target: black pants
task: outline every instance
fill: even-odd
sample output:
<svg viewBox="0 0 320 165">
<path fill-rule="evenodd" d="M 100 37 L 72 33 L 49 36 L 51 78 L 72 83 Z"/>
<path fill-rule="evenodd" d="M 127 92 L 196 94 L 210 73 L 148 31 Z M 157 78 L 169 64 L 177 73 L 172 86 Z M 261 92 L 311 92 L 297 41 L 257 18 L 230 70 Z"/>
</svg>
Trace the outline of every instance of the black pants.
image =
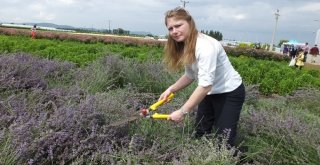
<svg viewBox="0 0 320 165">
<path fill-rule="evenodd" d="M 232 146 L 234 146 L 235 139 L 237 131 L 237 125 L 239 120 L 240 114 L 245 98 L 245 89 L 242 83 L 238 88 L 231 92 L 220 94 L 207 95 L 202 101 L 199 105 L 196 118 L 196 137 L 200 137 L 206 134 L 216 133 L 216 135 L 222 134 L 226 130 L 230 131 L 229 133 L 229 137 L 227 142 Z M 215 132 L 212 132 L 214 128 Z"/>
<path fill-rule="evenodd" d="M 307 58 L 307 56 L 308 52 L 304 52 L 304 57 L 303 62 L 306 62 Z"/>
</svg>

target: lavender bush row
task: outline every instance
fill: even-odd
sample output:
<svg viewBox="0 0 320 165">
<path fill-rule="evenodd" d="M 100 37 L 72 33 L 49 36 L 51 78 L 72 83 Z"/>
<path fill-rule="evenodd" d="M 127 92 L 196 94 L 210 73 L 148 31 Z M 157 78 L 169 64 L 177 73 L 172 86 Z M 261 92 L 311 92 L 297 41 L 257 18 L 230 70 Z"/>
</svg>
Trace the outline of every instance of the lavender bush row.
<svg viewBox="0 0 320 165">
<path fill-rule="evenodd" d="M 7 124 L 1 126 L 1 130 L 8 129 L 13 136 L 12 143 L 18 159 L 18 163 L 25 164 L 29 161 L 29 164 L 65 163 L 69 163 L 81 157 L 88 158 L 95 154 L 110 154 L 116 151 L 119 144 L 128 144 L 130 140 L 128 134 L 129 128 L 126 124 L 113 127 L 109 127 L 108 125 L 118 120 L 125 119 L 133 114 L 135 107 L 133 106 L 139 104 L 150 97 L 149 95 L 142 95 L 130 94 L 127 90 L 120 91 L 110 94 L 105 94 L 89 95 L 78 89 L 71 89 L 67 90 L 61 89 L 52 89 L 48 90 L 34 89 L 30 91 L 14 94 L 8 98 L 1 101 L 1 121 Z"/>
<path fill-rule="evenodd" d="M 77 75 L 76 79 L 76 83 L 81 87 L 88 90 L 89 91 L 94 93 L 97 92 L 107 92 L 113 89 L 118 88 L 124 87 L 125 84 L 124 79 L 124 69 L 128 66 L 126 62 L 118 56 L 115 56 L 109 55 L 95 61 L 85 68 L 81 69 L 78 70 L 76 74 Z"/>
<path fill-rule="evenodd" d="M 133 45 L 135 46 L 140 45 L 157 46 L 159 47 L 164 45 L 164 41 L 152 40 L 147 40 L 143 38 L 136 37 L 118 36 L 107 36 L 103 34 L 98 34 L 94 35 L 89 33 L 77 33 L 79 34 L 73 33 L 60 32 L 44 31 L 38 31 L 37 34 L 37 38 L 55 39 L 64 40 L 71 40 L 80 41 L 85 43 L 89 43 L 102 42 L 106 44 L 110 44 L 119 43 L 127 45 Z M 30 37 L 30 29 L 25 30 L 27 29 L 10 28 L 0 27 L 0 34 L 9 35 L 26 36 Z"/>
<path fill-rule="evenodd" d="M 74 64 L 67 62 L 50 61 L 46 59 L 42 59 L 26 54 L 21 54 L 4 55 L 0 55 L 0 67 L 1 71 L 0 84 L 0 90 L 4 91 L 12 89 L 15 90 L 19 89 L 40 88 L 45 89 L 51 84 L 58 84 L 71 82 L 69 83 L 76 83 L 82 88 L 94 92 L 105 92 L 117 88 L 121 88 L 129 84 L 133 85 L 143 92 L 155 92 L 160 93 L 170 84 L 173 79 L 172 74 L 168 74 L 164 69 L 161 63 L 157 62 L 152 62 L 140 63 L 134 60 L 124 59 L 119 56 L 112 55 L 108 55 L 94 62 L 85 68 L 77 68 Z"/>
<path fill-rule="evenodd" d="M 244 139 L 244 141 L 249 147 L 253 159 L 262 164 L 316 164 L 320 161 L 319 157 L 320 149 L 320 127 L 319 118 L 316 116 L 311 117 L 311 115 L 307 110 L 311 110 L 310 106 L 303 104 L 302 99 L 310 99 L 320 95 L 319 91 L 315 90 L 311 92 L 308 90 L 300 90 L 292 95 L 284 97 L 282 96 L 272 96 L 272 98 L 261 98 L 249 107 L 248 113 L 243 116 L 240 123 L 241 129 L 241 133 Z M 313 102 L 313 105 L 319 105 L 319 103 Z"/>
<path fill-rule="evenodd" d="M 34 65 L 26 71 L 36 75 L 47 84 L 45 88 L 40 86 L 32 86 L 29 88 L 23 88 L 15 92 L 13 87 L 26 87 L 21 85 L 21 81 L 17 82 L 17 86 L 11 85 L 13 88 L 5 88 L 8 93 L 0 99 L 0 119 L 1 141 L 6 136 L 10 134 L 13 139 L 10 139 L 11 153 L 15 153 L 16 160 L 15 163 L 22 164 L 43 164 L 56 163 L 68 164 L 75 162 L 80 162 L 84 163 L 89 161 L 109 163 L 116 161 L 112 155 L 120 154 L 128 149 L 135 150 L 144 155 L 148 155 L 154 159 L 158 157 L 163 157 L 163 160 L 170 161 L 178 152 L 169 156 L 163 150 L 152 152 L 155 148 L 159 148 L 168 147 L 160 144 L 154 145 L 150 139 L 147 143 L 148 147 L 141 148 L 134 139 L 130 137 L 130 127 L 125 123 L 118 126 L 109 127 L 111 124 L 117 121 L 124 120 L 135 114 L 138 115 L 135 110 L 143 106 L 147 107 L 157 99 L 156 95 L 149 93 L 139 93 L 134 85 L 134 82 L 143 82 L 146 77 L 136 76 L 139 81 L 134 81 L 134 76 L 127 79 L 133 82 L 126 85 L 122 82 L 117 80 L 117 77 L 124 77 L 120 74 L 129 74 L 125 72 L 131 69 L 125 66 L 132 66 L 130 61 L 126 61 L 116 56 L 107 56 L 96 62 L 86 68 L 79 68 L 74 72 L 72 67 L 59 74 L 53 74 L 54 72 L 44 71 L 44 66 L 49 66 L 54 62 L 43 59 L 40 59 L 26 55 L 20 55 L 29 60 L 20 60 L 20 56 L 12 55 L 12 57 L 3 57 L 3 59 L 11 59 L 14 68 L 18 73 L 22 73 L 21 69 L 27 64 Z M 113 86 L 123 85 L 123 90 L 117 87 L 112 90 L 107 86 L 103 86 L 90 94 L 87 91 L 86 85 L 79 86 L 81 81 L 93 87 L 110 81 L 109 85 Z M 65 74 L 73 74 L 74 80 L 65 87 L 61 78 Z M 157 69 L 160 65 L 147 64 L 156 68 L 150 71 L 156 71 L 158 76 L 154 78 L 159 79 L 164 72 Z M 176 108 L 180 105 L 173 103 L 163 107 L 169 111 Z M 51 81 L 56 81 L 57 85 L 53 88 L 47 85 Z M 1 76 L 6 77 L 7 72 L 2 72 Z M 27 82 L 31 75 L 23 80 Z M 138 69 L 144 68 L 142 63 Z M 152 83 L 152 80 L 147 79 L 148 83 Z M 149 73 L 147 69 L 142 72 Z M 59 65 L 55 68 L 62 68 Z M 137 160 L 143 162 L 147 160 Z M 139 89 L 143 89 L 142 85 Z"/>
<path fill-rule="evenodd" d="M 107 92 L 113 89 L 118 88 L 122 88 L 129 85 L 135 88 L 139 91 L 143 93 L 161 93 L 177 78 L 178 74 L 169 74 L 164 68 L 163 64 L 158 61 L 154 61 L 140 62 L 134 59 L 122 58 L 120 56 L 112 55 L 108 55 L 94 62 L 87 67 L 78 71 L 76 74 L 76 81 L 79 86 L 92 92 Z"/>
<path fill-rule="evenodd" d="M 290 59 L 290 57 L 288 56 L 286 56 L 280 53 L 270 52 L 265 50 L 259 49 L 255 49 L 244 47 L 245 48 L 241 47 L 232 48 L 230 47 L 226 46 L 224 47 L 226 51 L 229 55 L 230 55 L 238 57 L 241 56 L 245 56 L 252 57 L 256 59 L 272 60 L 277 61 L 289 61 Z"/>
<path fill-rule="evenodd" d="M 55 78 L 60 77 L 61 75 L 75 67 L 73 64 L 66 62 L 48 61 L 50 60 L 36 58 L 26 54 L 20 53 L 10 55 L 0 55 L 0 90 L 3 91 L 11 89 L 21 89 L 36 88 L 40 88 L 45 89 L 48 85 L 46 78 L 50 77 Z"/>
</svg>

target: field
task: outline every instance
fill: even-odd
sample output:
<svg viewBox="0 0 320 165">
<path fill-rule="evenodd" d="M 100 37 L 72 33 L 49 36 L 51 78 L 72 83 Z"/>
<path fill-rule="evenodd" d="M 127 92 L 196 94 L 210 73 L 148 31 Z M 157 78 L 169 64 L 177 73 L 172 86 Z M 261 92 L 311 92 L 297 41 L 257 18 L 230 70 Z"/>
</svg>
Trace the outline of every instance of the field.
<svg viewBox="0 0 320 165">
<path fill-rule="evenodd" d="M 106 43 L 99 39 L 91 40 L 62 39 L 61 34 L 54 38 L 40 38 L 33 40 L 25 34 L 0 34 L 0 160 L 1 164 L 227 164 L 318 164 L 320 160 L 320 98 L 320 73 L 317 66 L 307 65 L 302 71 L 287 66 L 287 59 L 264 57 L 260 53 L 256 59 L 251 51 L 245 50 L 246 53 L 238 53 L 234 50 L 228 50 L 230 60 L 245 80 L 246 92 L 246 99 L 240 119 L 237 146 L 231 149 L 223 145 L 218 145 L 216 137 L 193 138 L 195 112 L 186 117 L 182 123 L 174 123 L 167 121 L 142 118 L 117 125 L 115 123 L 138 115 L 137 109 L 147 107 L 156 101 L 160 93 L 176 80 L 182 73 L 168 73 L 161 63 L 163 45 L 130 41 Z M 185 90 L 177 94 L 172 101 L 160 107 L 158 111 L 162 113 L 168 113 L 180 107 L 194 88 L 195 84 Z"/>
<path fill-rule="evenodd" d="M 320 65 L 318 64 L 314 64 L 306 63 L 305 65 L 305 69 L 306 68 L 310 70 L 316 70 L 320 71 Z"/>
</svg>

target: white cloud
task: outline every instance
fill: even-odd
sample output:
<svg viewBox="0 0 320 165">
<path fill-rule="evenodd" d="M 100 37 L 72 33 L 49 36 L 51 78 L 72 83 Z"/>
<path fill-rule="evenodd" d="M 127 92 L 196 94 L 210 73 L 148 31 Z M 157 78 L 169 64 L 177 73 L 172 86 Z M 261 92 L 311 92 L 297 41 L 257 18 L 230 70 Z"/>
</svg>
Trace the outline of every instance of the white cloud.
<svg viewBox="0 0 320 165">
<path fill-rule="evenodd" d="M 115 1 L 107 0 L 2 0 L 0 7 L 0 22 L 48 22 L 67 25 L 85 27 L 104 28 L 108 26 L 108 21 L 111 20 L 111 28 L 116 28 L 120 27 L 132 31 L 148 31 L 154 34 L 166 33 L 163 19 L 165 11 L 182 4 L 179 0 L 175 1 L 169 0 L 113 0 Z M 217 30 L 222 31 L 225 36 L 235 36 L 235 38 L 242 38 L 267 41 L 271 39 L 272 31 L 275 24 L 275 18 L 274 14 L 276 9 L 280 9 L 280 15 L 277 33 L 284 38 L 288 34 L 290 38 L 295 38 L 295 36 L 302 36 L 303 32 L 310 32 L 310 34 L 318 28 L 319 24 L 312 20 L 320 19 L 320 4 L 319 0 L 272 0 L 268 1 L 244 0 L 239 1 L 233 0 L 226 1 L 224 0 L 202 0 L 200 1 L 190 1 L 186 4 L 188 9 L 195 19 L 199 30 Z M 301 19 L 304 23 L 299 23 Z M 309 37 L 311 43 L 313 39 Z"/>
<path fill-rule="evenodd" d="M 59 3 L 67 5 L 70 5 L 75 3 L 75 0 L 57 0 Z"/>
<path fill-rule="evenodd" d="M 44 7 L 46 6 L 40 3 L 35 3 L 37 4 L 32 4 L 28 5 L 28 8 L 33 11 L 40 11 L 45 10 L 46 7 Z"/>
<path fill-rule="evenodd" d="M 302 11 L 313 12 L 320 12 L 320 3 L 311 3 L 307 4 L 298 8 L 298 10 Z"/>
<path fill-rule="evenodd" d="M 32 18 L 31 19 L 47 21 L 51 21 L 55 19 L 56 15 L 48 10 L 49 7 L 46 5 L 42 3 L 37 3 L 33 4 L 29 4 L 28 8 L 27 6 L 28 13 L 28 17 Z"/>
<path fill-rule="evenodd" d="M 231 16 L 236 20 L 243 20 L 247 18 L 246 14 L 239 14 Z"/>
<path fill-rule="evenodd" d="M 51 21 L 55 19 L 56 18 L 55 14 L 52 14 L 44 12 L 40 12 L 35 18 L 39 19 L 37 20 Z"/>
</svg>

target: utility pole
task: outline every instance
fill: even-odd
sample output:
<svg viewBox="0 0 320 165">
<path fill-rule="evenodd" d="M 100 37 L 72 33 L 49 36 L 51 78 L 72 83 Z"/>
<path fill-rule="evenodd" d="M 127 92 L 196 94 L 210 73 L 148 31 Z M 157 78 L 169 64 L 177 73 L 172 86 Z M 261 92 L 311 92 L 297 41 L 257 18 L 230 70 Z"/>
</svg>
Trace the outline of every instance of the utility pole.
<svg viewBox="0 0 320 165">
<path fill-rule="evenodd" d="M 317 46 L 320 46 L 320 27 L 316 32 L 315 44 L 317 44 Z M 320 20 L 316 20 L 318 19 L 315 20 L 313 21 L 320 22 Z"/>
<path fill-rule="evenodd" d="M 275 16 L 276 22 L 275 27 L 273 32 L 272 41 L 270 45 L 270 47 L 269 51 L 273 51 L 273 47 L 275 36 L 276 31 L 278 22 L 278 19 L 280 15 L 279 13 L 279 9 L 278 8 L 275 14 Z"/>
<path fill-rule="evenodd" d="M 109 19 L 109 32 L 111 35 L 110 23 L 111 21 Z"/>
<path fill-rule="evenodd" d="M 190 1 L 186 1 L 180 0 L 183 4 L 184 9 L 187 2 L 188 4 L 189 2 Z"/>
</svg>

